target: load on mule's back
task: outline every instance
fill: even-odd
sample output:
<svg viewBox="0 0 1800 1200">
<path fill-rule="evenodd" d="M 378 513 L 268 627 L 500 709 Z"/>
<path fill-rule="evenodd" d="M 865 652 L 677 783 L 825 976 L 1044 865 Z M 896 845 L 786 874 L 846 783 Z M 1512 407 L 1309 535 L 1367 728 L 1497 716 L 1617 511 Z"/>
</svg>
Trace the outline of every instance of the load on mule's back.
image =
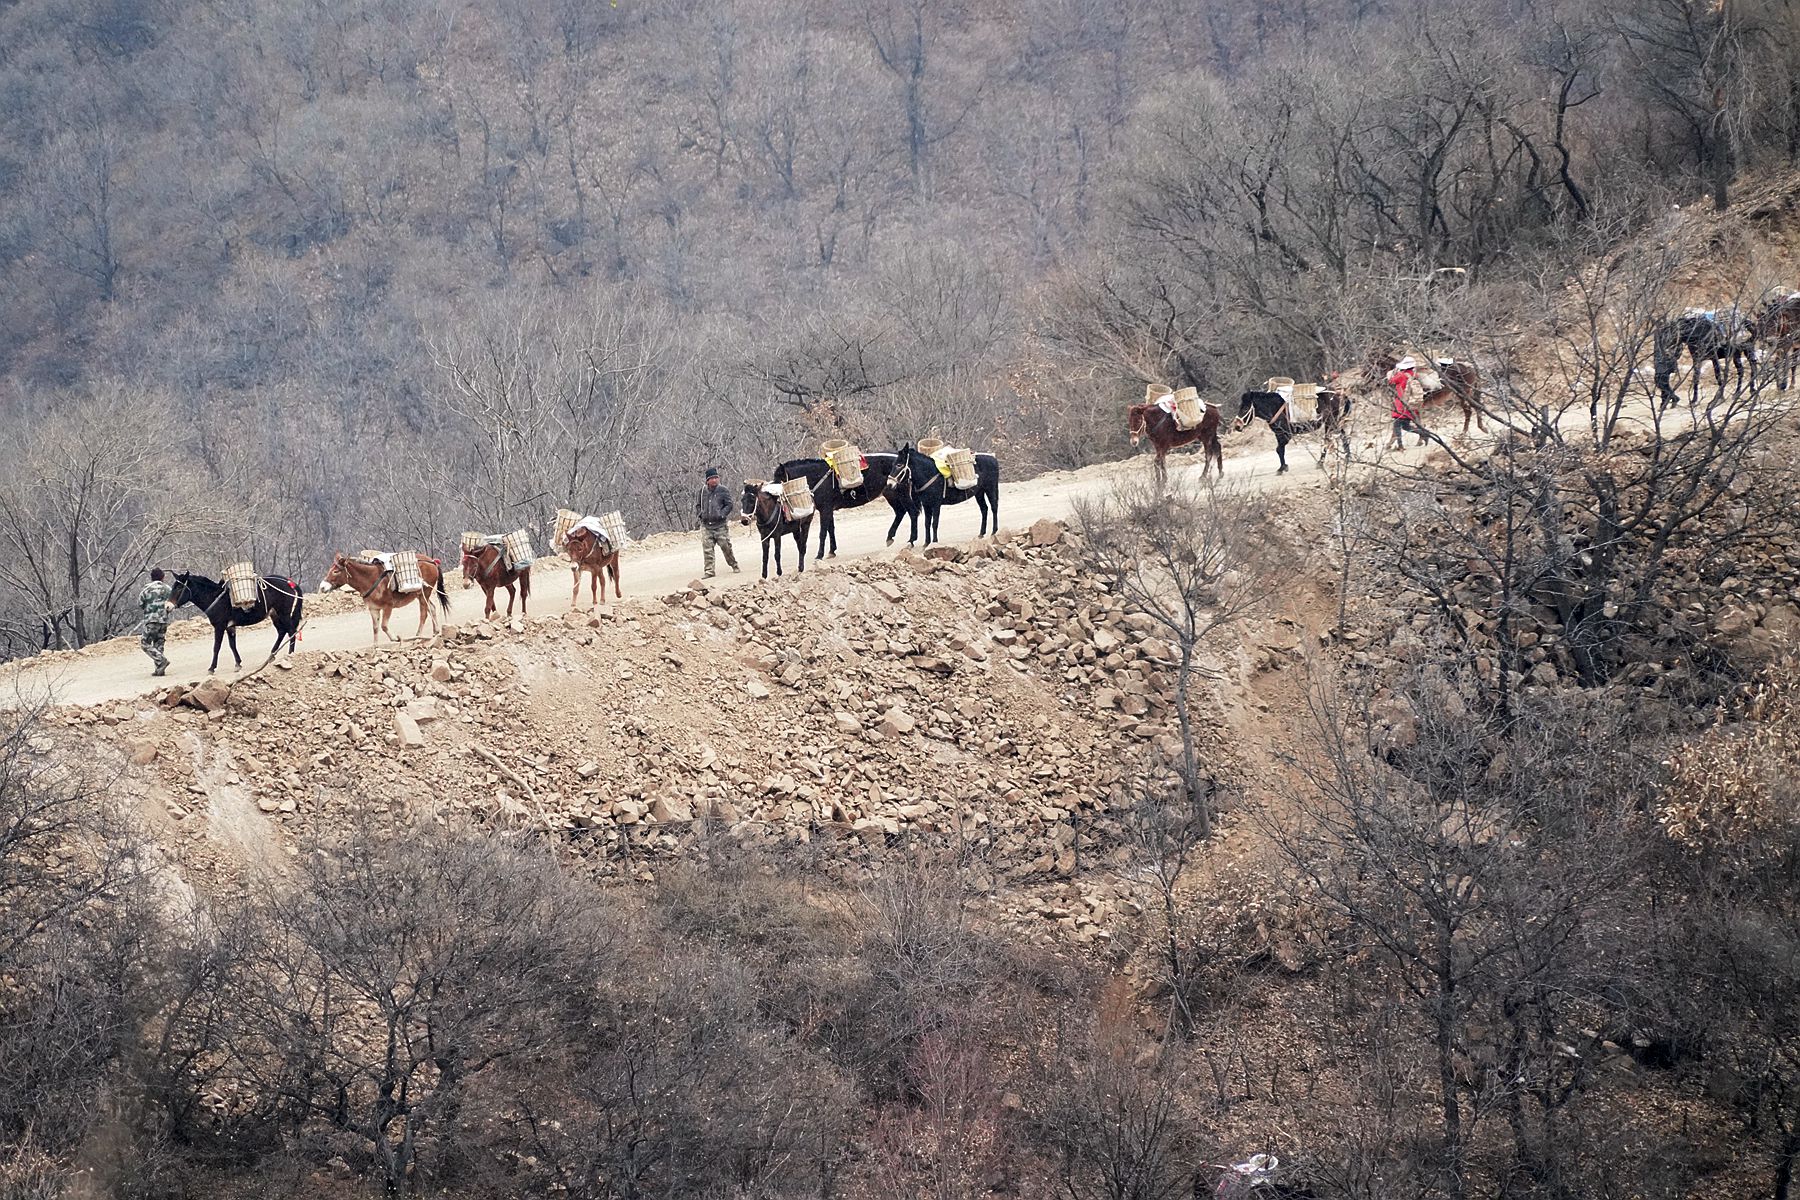
<svg viewBox="0 0 1800 1200">
<path fill-rule="evenodd" d="M 360 593 L 371 616 L 372 643 L 379 644 L 382 633 L 396 641 L 401 640 L 388 629 L 389 619 L 394 609 L 417 603 L 421 611 L 415 636 L 422 636 L 425 623 L 429 618 L 435 634 L 441 627 L 437 611 L 433 610 L 431 602 L 435 595 L 440 610 L 447 614 L 450 606 L 441 563 L 411 550 L 396 553 L 366 551 L 359 555 L 348 555 L 340 551 L 335 554 L 324 579 L 326 588 L 348 586 Z"/>
<path fill-rule="evenodd" d="M 572 564 L 574 590 L 570 607 L 579 607 L 579 593 L 582 574 L 591 576 L 590 592 L 591 606 L 596 607 L 604 590 L 604 575 L 611 574 L 615 598 L 622 598 L 619 577 L 619 555 L 628 538 L 622 516 L 618 511 L 583 516 L 570 509 L 560 509 L 557 514 L 552 546 L 568 557 Z"/>
</svg>

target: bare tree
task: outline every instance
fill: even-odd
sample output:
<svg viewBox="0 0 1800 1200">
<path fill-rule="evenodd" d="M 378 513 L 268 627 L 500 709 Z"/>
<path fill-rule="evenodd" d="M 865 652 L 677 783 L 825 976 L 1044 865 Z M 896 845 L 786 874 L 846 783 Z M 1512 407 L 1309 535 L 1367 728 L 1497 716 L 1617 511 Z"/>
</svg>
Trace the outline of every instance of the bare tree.
<svg viewBox="0 0 1800 1200">
<path fill-rule="evenodd" d="M 205 547 L 215 551 L 241 530 L 238 502 L 226 492 L 212 492 L 199 469 L 184 461 L 169 409 L 161 397 L 115 382 L 67 399 L 58 411 L 37 423 L 6 453 L 11 460 L 0 487 L 0 588 L 6 589 L 34 633 L 40 623 L 50 629 L 53 645 L 78 647 L 128 628 L 139 618 L 132 604 L 151 567 Z"/>
<path fill-rule="evenodd" d="M 1119 485 L 1109 500 L 1076 508 L 1084 553 L 1091 565 L 1125 601 L 1128 610 L 1148 619 L 1169 642 L 1175 667 L 1174 704 L 1181 746 L 1177 772 L 1188 803 L 1195 806 L 1198 836 L 1209 837 L 1213 828 L 1212 784 L 1206 776 L 1195 736 L 1199 685 L 1209 671 L 1202 659 L 1212 638 L 1256 613 L 1275 593 L 1286 576 L 1279 539 L 1260 500 L 1224 487 L 1191 489 L 1179 486 L 1166 493 L 1147 480 Z"/>
<path fill-rule="evenodd" d="M 1509 712 L 1487 706 L 1466 662 L 1446 652 L 1433 670 L 1413 673 L 1379 697 L 1358 702 L 1321 687 L 1314 699 L 1315 756 L 1301 761 L 1312 779 L 1291 820 L 1270 812 L 1264 822 L 1305 889 L 1349 925 L 1354 950 L 1393 972 L 1398 998 L 1419 1022 L 1436 1110 L 1437 1148 L 1424 1177 L 1453 1198 L 1479 1191 L 1481 1179 L 1516 1167 L 1546 1187 L 1570 1187 L 1585 1168 L 1566 1134 L 1594 1077 L 1577 1031 L 1601 993 L 1639 976 L 1644 913 L 1630 901 L 1645 843 L 1641 812 L 1656 761 L 1632 736 L 1629 710 L 1609 699 L 1575 692 L 1533 699 Z M 1510 1133 L 1510 1163 L 1485 1162 L 1480 1146 L 1485 1121 L 1501 1117 Z"/>
</svg>

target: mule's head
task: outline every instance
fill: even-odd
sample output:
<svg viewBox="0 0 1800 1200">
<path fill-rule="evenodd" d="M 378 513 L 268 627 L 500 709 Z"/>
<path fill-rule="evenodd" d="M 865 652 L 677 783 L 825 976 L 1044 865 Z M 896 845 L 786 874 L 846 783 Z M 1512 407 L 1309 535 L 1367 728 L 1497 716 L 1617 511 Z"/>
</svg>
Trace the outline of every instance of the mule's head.
<svg viewBox="0 0 1800 1200">
<path fill-rule="evenodd" d="M 1128 405 L 1128 412 L 1127 430 L 1131 445 L 1135 447 L 1139 444 L 1146 431 L 1148 410 L 1150 405 L 1140 403 Z"/>
<path fill-rule="evenodd" d="M 171 592 L 170 601 L 177 609 L 186 602 L 191 580 L 191 574 L 184 572 L 174 572 L 171 577 L 173 581 Z"/>
<path fill-rule="evenodd" d="M 749 525 L 755 517 L 761 500 L 764 480 L 746 480 L 740 500 L 740 525 Z"/>
<path fill-rule="evenodd" d="M 1233 421 L 1232 429 L 1237 430 L 1243 430 L 1253 420 L 1256 414 L 1255 401 L 1256 392 L 1245 392 L 1240 399 L 1240 407 Z"/>
<path fill-rule="evenodd" d="M 326 574 L 322 581 L 322 589 L 329 590 L 349 584 L 348 561 L 340 551 L 335 554 Z"/>
<path fill-rule="evenodd" d="M 896 450 L 893 463 L 886 478 L 884 491 L 904 497 L 911 489 L 911 464 L 915 450 L 911 444 L 901 444 Z"/>
<path fill-rule="evenodd" d="M 482 571 L 482 564 L 481 560 L 485 547 L 480 548 L 464 548 L 461 552 L 461 569 L 463 576 L 462 588 L 466 589 L 472 586 L 474 577 Z"/>
</svg>

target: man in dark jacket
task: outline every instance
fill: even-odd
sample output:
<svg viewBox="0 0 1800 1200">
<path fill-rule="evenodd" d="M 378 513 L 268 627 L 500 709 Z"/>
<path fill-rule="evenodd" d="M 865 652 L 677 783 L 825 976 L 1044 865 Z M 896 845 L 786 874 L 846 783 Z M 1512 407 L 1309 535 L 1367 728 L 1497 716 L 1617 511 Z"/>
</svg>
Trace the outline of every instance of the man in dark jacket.
<svg viewBox="0 0 1800 1200">
<path fill-rule="evenodd" d="M 711 578 L 715 575 L 714 554 L 716 547 L 722 550 L 726 562 L 734 572 L 739 571 L 729 532 L 731 518 L 736 514 L 732 495 L 720 485 L 719 470 L 709 467 L 705 473 L 705 483 L 699 494 L 695 512 L 699 521 L 703 559 L 703 578 Z"/>
</svg>

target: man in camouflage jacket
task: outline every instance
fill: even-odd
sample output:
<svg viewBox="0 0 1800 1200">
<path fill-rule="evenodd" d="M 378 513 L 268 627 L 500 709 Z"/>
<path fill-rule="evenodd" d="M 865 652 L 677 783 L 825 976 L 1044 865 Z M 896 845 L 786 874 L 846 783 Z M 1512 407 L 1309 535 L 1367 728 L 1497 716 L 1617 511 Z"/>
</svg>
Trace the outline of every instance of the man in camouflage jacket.
<svg viewBox="0 0 1800 1200">
<path fill-rule="evenodd" d="M 144 615 L 140 645 L 156 666 L 152 675 L 164 676 L 169 662 L 164 652 L 167 627 L 173 607 L 171 585 L 164 580 L 164 572 L 159 568 L 151 570 L 151 581 L 140 594 L 139 605 Z"/>
</svg>

